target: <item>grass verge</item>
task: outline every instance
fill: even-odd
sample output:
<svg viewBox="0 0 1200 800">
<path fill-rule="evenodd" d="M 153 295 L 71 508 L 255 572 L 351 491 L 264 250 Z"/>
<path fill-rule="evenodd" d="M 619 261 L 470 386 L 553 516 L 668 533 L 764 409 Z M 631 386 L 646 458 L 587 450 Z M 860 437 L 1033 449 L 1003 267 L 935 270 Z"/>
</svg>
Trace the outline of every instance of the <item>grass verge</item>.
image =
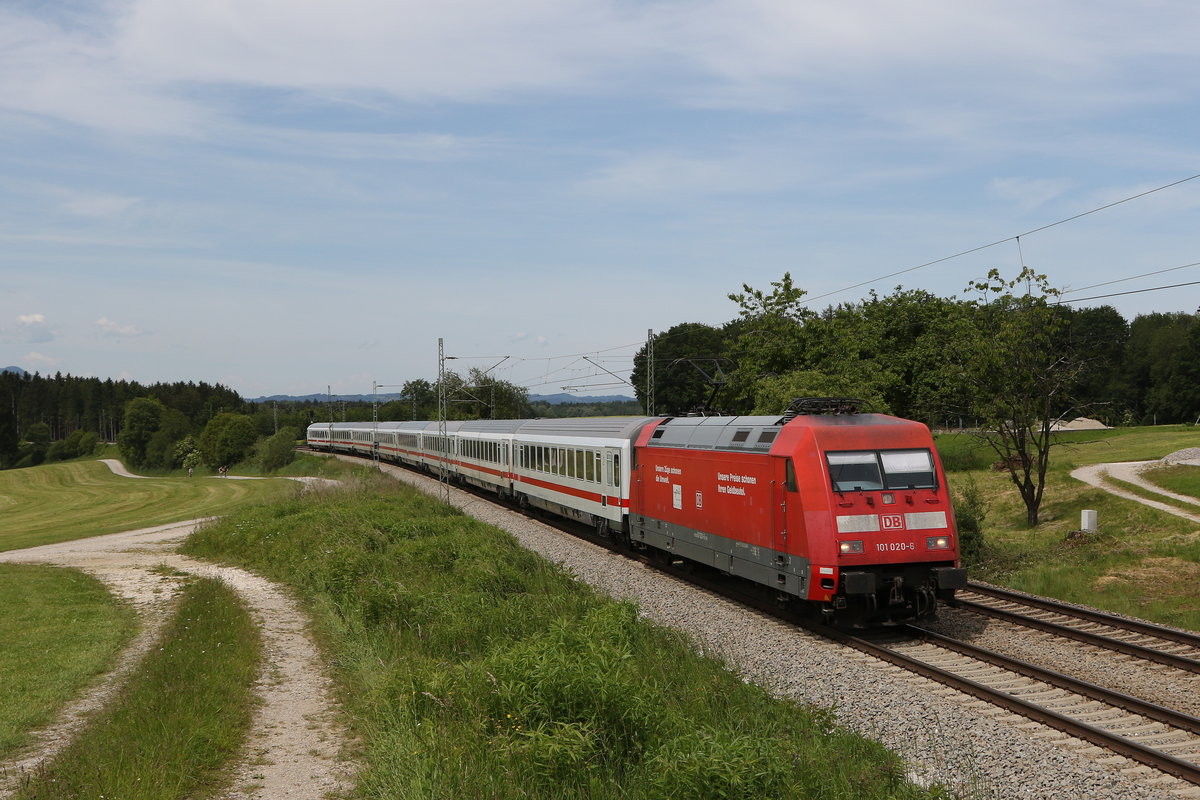
<svg viewBox="0 0 1200 800">
<path fill-rule="evenodd" d="M 133 610 L 118 602 L 98 580 L 76 570 L 38 565 L 4 564 L 0 566 L 0 658 L 0 757 L 9 755 L 28 742 L 28 732 L 49 722 L 63 705 L 78 694 L 86 684 L 110 667 L 118 650 L 131 639 L 135 626 Z"/>
<path fill-rule="evenodd" d="M 108 710 L 92 721 L 84 732 L 49 765 L 30 777 L 13 796 L 22 800 L 72 800 L 83 797 L 104 797 L 125 800 L 163 800 L 211 796 L 220 786 L 231 758 L 240 750 L 254 704 L 253 683 L 258 674 L 261 644 L 249 613 L 230 588 L 213 579 L 199 579 L 185 588 L 177 616 L 169 623 L 158 648 L 152 651 Z"/>
<path fill-rule="evenodd" d="M 836 727 L 829 713 L 781 702 L 692 650 L 683 637 L 640 619 L 635 606 L 601 597 L 502 533 L 389 479 L 366 474 L 347 491 L 305 495 L 271 506 L 243 510 L 197 532 L 184 547 L 192 555 L 233 561 L 295 588 L 312 611 L 364 751 L 358 798 L 743 798 L 748 797 L 923 798 L 943 796 L 906 783 L 901 762 L 880 746 Z"/>
<path fill-rule="evenodd" d="M 1200 467 L 1189 465 L 1174 465 L 1148 469 L 1141 472 L 1141 477 L 1153 484 L 1169 491 L 1192 497 L 1200 497 Z"/>
</svg>

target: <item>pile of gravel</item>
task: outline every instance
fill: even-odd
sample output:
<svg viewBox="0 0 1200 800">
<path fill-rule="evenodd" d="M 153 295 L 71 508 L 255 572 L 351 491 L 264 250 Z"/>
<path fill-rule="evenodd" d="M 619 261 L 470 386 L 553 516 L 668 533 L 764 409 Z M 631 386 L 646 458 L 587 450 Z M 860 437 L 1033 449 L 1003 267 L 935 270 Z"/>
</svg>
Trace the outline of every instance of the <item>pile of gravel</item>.
<svg viewBox="0 0 1200 800">
<path fill-rule="evenodd" d="M 1195 447 L 1179 450 L 1164 457 L 1160 460 L 1162 464 L 1171 465 L 1183 464 L 1200 466 L 1200 447 Z"/>
</svg>

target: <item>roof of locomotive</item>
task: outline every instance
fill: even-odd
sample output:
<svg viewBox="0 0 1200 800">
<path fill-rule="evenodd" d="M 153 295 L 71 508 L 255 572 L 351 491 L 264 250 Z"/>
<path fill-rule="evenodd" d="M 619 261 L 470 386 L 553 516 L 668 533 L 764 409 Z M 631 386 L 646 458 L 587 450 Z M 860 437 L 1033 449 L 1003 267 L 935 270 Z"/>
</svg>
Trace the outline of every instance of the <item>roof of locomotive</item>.
<svg viewBox="0 0 1200 800">
<path fill-rule="evenodd" d="M 769 452 L 780 432 L 785 428 L 814 428 L 849 427 L 856 428 L 920 424 L 890 416 L 877 414 L 813 414 L 797 416 L 789 420 L 782 416 L 685 417 L 668 419 L 656 428 L 646 443 L 648 447 Z"/>
</svg>

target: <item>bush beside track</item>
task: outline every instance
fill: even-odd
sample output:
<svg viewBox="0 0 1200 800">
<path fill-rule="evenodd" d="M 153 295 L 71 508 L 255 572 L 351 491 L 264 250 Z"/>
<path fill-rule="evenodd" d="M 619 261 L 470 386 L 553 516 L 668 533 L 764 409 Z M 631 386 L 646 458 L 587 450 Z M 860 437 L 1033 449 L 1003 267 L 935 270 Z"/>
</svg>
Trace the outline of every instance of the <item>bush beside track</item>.
<svg viewBox="0 0 1200 800">
<path fill-rule="evenodd" d="M 336 669 L 348 712 L 365 750 L 358 792 L 361 797 L 435 797 L 742 798 L 746 797 L 899 798 L 938 797 L 905 782 L 902 763 L 877 744 L 835 728 L 828 713 L 780 702 L 694 651 L 681 636 L 639 620 L 635 606 L 598 596 L 551 564 L 518 546 L 511 537 L 388 479 L 366 472 L 349 490 L 313 493 L 285 502 L 232 514 L 196 533 L 184 548 L 193 555 L 233 561 L 295 588 L 308 605 Z"/>
</svg>

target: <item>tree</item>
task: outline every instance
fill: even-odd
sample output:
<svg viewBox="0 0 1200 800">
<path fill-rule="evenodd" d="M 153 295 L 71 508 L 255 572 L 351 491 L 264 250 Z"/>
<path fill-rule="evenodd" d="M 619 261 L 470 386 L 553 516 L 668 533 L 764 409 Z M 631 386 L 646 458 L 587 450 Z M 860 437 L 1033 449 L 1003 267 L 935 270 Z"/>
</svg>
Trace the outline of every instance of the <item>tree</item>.
<svg viewBox="0 0 1200 800">
<path fill-rule="evenodd" d="M 801 304 L 806 291 L 794 285 L 791 274 L 786 272 L 781 280 L 773 282 L 770 293 L 743 284 L 743 292 L 728 295 L 739 307 L 739 320 L 731 326 L 730 355 L 735 358 L 737 365 L 730 379 L 728 402 L 740 414 L 756 406 L 755 397 L 761 378 L 771 375 L 781 375 L 806 366 L 803 334 L 805 325 L 816 315 Z"/>
<path fill-rule="evenodd" d="M 133 468 L 140 468 L 145 464 L 147 447 L 152 437 L 159 427 L 164 406 L 158 400 L 148 397 L 140 397 L 127 402 L 124 409 L 122 429 L 117 439 L 118 447 L 125 462 Z"/>
<path fill-rule="evenodd" d="M 1114 425 L 1126 409 L 1121 407 L 1118 396 L 1119 383 L 1116 378 L 1130 337 L 1130 325 L 1112 305 L 1099 307 L 1067 310 L 1067 322 L 1061 335 L 1064 340 L 1059 347 L 1092 354 L 1080 376 L 1079 395 L 1081 399 L 1097 408 L 1097 416 Z"/>
<path fill-rule="evenodd" d="M 35 466 L 43 462 L 51 445 L 51 432 L 48 424 L 39 422 L 29 426 L 26 432 L 26 438 L 29 443 L 26 456 L 30 465 Z"/>
<path fill-rule="evenodd" d="M 161 414 L 158 429 L 154 432 L 147 443 L 145 451 L 145 466 L 157 469 L 169 469 L 175 467 L 174 451 L 178 443 L 191 435 L 191 425 L 184 413 L 173 408 L 163 407 Z"/>
<path fill-rule="evenodd" d="M 245 459 L 252 449 L 257 439 L 257 432 L 252 417 L 235 413 L 226 412 L 215 415 L 209 422 L 200 437 L 198 444 L 203 462 L 211 468 L 217 468 L 238 463 Z"/>
<path fill-rule="evenodd" d="M 655 413 L 675 416 L 709 405 L 721 406 L 724 398 L 717 385 L 723 386 L 727 379 L 725 372 L 733 365 L 725 356 L 726 336 L 722 330 L 702 323 L 680 323 L 654 336 Z M 647 375 L 647 348 L 643 347 L 636 353 L 630 381 L 633 385 L 637 399 L 648 412 Z"/>
<path fill-rule="evenodd" d="M 483 369 L 471 368 L 466 379 L 454 372 L 446 372 L 443 377 L 447 408 L 447 418 L 455 420 L 482 419 L 519 419 L 531 416 L 532 410 L 529 404 L 527 390 L 514 384 L 491 377 Z M 437 416 L 435 407 L 432 419 Z"/>
<path fill-rule="evenodd" d="M 1053 423 L 1067 415 L 1076 416 L 1081 412 L 1076 396 L 1079 380 L 1085 371 L 1087 359 L 1058 334 L 1066 322 L 1066 314 L 1048 300 L 1059 293 L 1048 286 L 1047 278 L 1025 267 L 1015 279 L 1006 282 L 994 268 L 985 280 L 973 282 L 968 290 L 981 293 L 983 299 L 973 302 L 976 323 L 973 338 L 965 332 L 955 345 L 963 372 L 972 387 L 972 413 L 982 421 L 979 437 L 996 452 L 1025 503 L 1028 525 L 1037 525 L 1051 448 L 1058 443 L 1052 431 Z M 1025 294 L 1013 293 L 1018 286 L 1025 286 Z"/>
<path fill-rule="evenodd" d="M 264 472 L 274 472 L 292 462 L 295 456 L 295 448 L 296 440 L 302 436 L 297 428 L 283 428 L 277 433 L 267 438 L 259 449 L 259 465 Z"/>
<path fill-rule="evenodd" d="M 793 400 L 804 397 L 853 397 L 866 401 L 867 408 L 862 409 L 880 413 L 891 413 L 887 403 L 876 387 L 848 375 L 833 375 L 815 370 L 797 370 L 783 375 L 763 378 L 756 393 L 757 405 L 751 413 L 767 415 L 782 414 Z"/>
</svg>

